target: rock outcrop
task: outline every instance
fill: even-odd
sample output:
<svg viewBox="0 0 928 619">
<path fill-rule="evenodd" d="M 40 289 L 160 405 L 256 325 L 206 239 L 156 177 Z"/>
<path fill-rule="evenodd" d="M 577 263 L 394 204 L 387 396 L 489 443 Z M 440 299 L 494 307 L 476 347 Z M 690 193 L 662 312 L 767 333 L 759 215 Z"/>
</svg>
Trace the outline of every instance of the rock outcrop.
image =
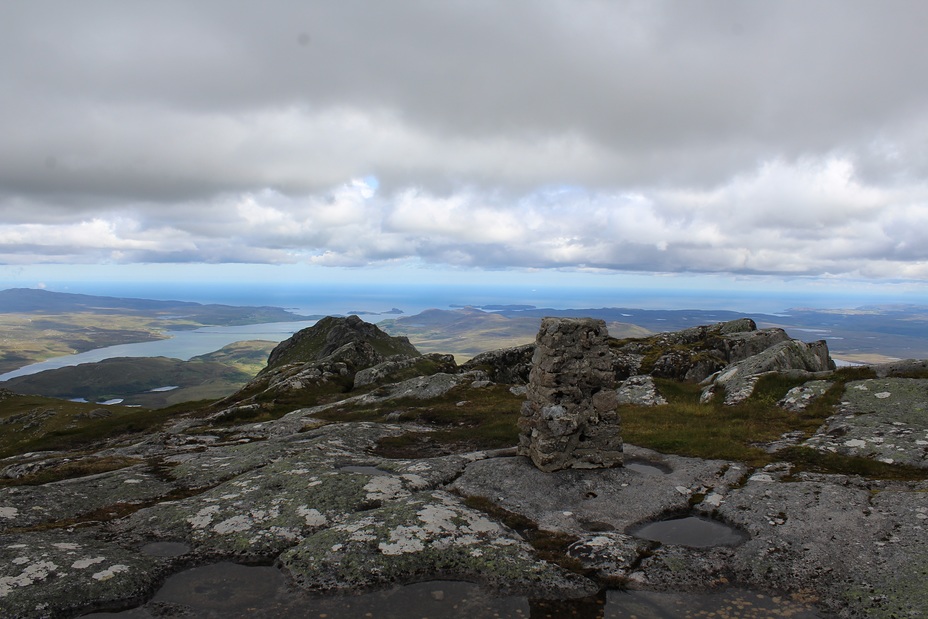
<svg viewBox="0 0 928 619">
<path fill-rule="evenodd" d="M 449 368 L 456 369 L 453 359 L 443 355 L 424 358 L 406 337 L 389 336 L 375 325 L 365 322 L 356 316 L 323 318 L 311 327 L 301 330 L 279 344 L 270 353 L 267 365 L 257 376 L 238 392 L 220 401 L 218 417 L 252 416 L 285 403 L 291 404 L 316 394 L 344 392 L 374 384 L 392 377 L 397 378 L 406 370 L 418 369 L 410 374 L 427 374 Z"/>
<path fill-rule="evenodd" d="M 540 470 L 550 471 L 573 468 L 608 468 L 622 464 L 622 444 L 612 361 L 607 341 L 608 335 L 604 320 L 591 319 L 544 318 L 537 336 L 530 379 L 520 421 L 519 453 L 530 458 Z"/>
<path fill-rule="evenodd" d="M 745 359 L 732 364 L 714 376 L 702 395 L 703 402 L 711 400 L 720 389 L 725 391 L 725 403 L 730 405 L 744 401 L 750 396 L 760 376 L 770 372 L 804 372 L 808 373 L 825 372 L 836 368 L 829 354 L 827 344 L 824 340 L 808 343 L 794 340 L 779 342 Z"/>
<path fill-rule="evenodd" d="M 356 362 L 366 368 L 394 355 L 407 356 L 420 356 L 418 350 L 404 337 L 396 337 L 386 334 L 375 325 L 364 321 L 357 316 L 353 315 L 345 318 L 327 317 L 320 320 L 313 326 L 300 331 L 281 343 L 270 353 L 265 372 L 286 364 L 319 361 L 328 357 L 344 346 L 361 342 L 368 344 L 366 359 L 363 355 L 358 357 Z"/>
<path fill-rule="evenodd" d="M 745 318 L 713 325 L 694 327 L 675 332 L 661 333 L 650 337 L 617 342 L 614 346 L 616 357 L 616 374 L 623 378 L 639 374 L 698 383 L 727 366 L 755 355 L 778 343 L 791 340 L 785 331 L 778 328 L 758 330 L 754 320 Z"/>
<path fill-rule="evenodd" d="M 481 370 L 487 373 L 489 379 L 495 382 L 519 385 L 528 383 L 532 365 L 532 359 L 535 348 L 535 344 L 525 344 L 525 345 L 481 353 L 461 365 L 462 370 Z"/>
<path fill-rule="evenodd" d="M 759 377 L 765 373 L 794 371 L 814 373 L 835 369 L 824 340 L 809 344 L 790 338 L 784 330 L 779 328 L 758 329 L 754 320 L 745 318 L 713 325 L 693 327 L 676 332 L 662 333 L 645 338 L 612 342 L 613 368 L 619 380 L 633 380 L 628 385 L 620 386 L 623 402 L 652 405 L 662 400 L 639 388 L 642 376 L 706 384 L 702 401 L 712 400 L 717 392 L 726 391 L 725 404 L 736 404 L 750 396 Z M 636 401 L 633 396 L 639 392 L 644 395 Z"/>
<path fill-rule="evenodd" d="M 510 616 L 533 614 L 544 597 L 565 605 L 600 591 L 596 611 L 603 616 L 633 614 L 619 600 L 638 595 L 649 602 L 665 595 L 689 596 L 661 615 L 672 616 L 701 592 L 737 595 L 746 590 L 768 605 L 751 616 L 918 617 L 928 614 L 925 587 L 928 559 L 928 363 L 919 360 L 832 373 L 824 345 L 800 345 L 772 330 L 753 330 L 746 320 L 661 336 L 673 350 L 659 351 L 654 342 L 610 342 L 600 321 L 545 321 L 527 387 L 489 384 L 504 379 L 502 361 L 485 362 L 461 371 L 447 358 L 390 353 L 365 340 L 343 341 L 321 357 L 294 357 L 260 376 L 261 389 L 226 404 L 244 415 L 210 416 L 201 410 L 175 416 L 150 434 L 120 434 L 66 451 L 21 453 L 0 462 L 0 578 L 0 616 L 12 619 L 59 618 L 130 609 L 126 616 L 233 616 L 257 607 L 274 616 L 339 616 L 358 596 L 323 596 L 331 592 L 361 592 L 447 579 L 481 584 L 484 596 L 516 605 Z M 617 406 L 664 403 L 654 367 L 702 373 L 698 350 L 710 350 L 724 370 L 707 381 L 730 393 L 743 390 L 733 380 L 781 370 L 798 380 L 778 404 L 802 416 L 821 415 L 822 397 L 832 413 L 811 437 L 805 427 L 770 449 L 770 465 L 670 455 L 619 442 Z M 460 447 L 476 415 L 514 443 L 520 389 L 528 392 L 529 431 L 541 426 L 560 432 L 551 444 L 578 446 L 549 473 L 530 459 L 531 435 L 520 448 Z M 266 597 L 253 601 L 249 582 L 227 600 L 214 590 L 219 577 L 197 583 L 199 601 L 166 595 L 169 583 L 191 586 L 192 571 L 259 564 L 275 577 Z M 641 526 L 681 516 L 696 517 L 732 531 L 735 542 L 703 546 L 637 537 Z M 775 450 L 784 447 L 826 460 L 850 455 L 890 469 L 891 476 L 819 472 Z M 601 449 L 611 460 L 591 462 L 579 439 L 608 427 Z M 403 455 L 388 457 L 382 446 L 416 435 L 422 439 Z M 249 423 L 245 414 L 276 398 L 278 415 Z M 641 362 L 618 387 L 612 380 L 618 358 Z M 326 402 L 288 404 L 285 393 L 325 392 Z M 706 421 L 718 408 L 688 402 L 683 411 L 695 406 Z M 448 440 L 428 457 L 416 449 Z M 585 466 L 623 462 L 625 466 L 588 471 Z M 445 594 L 434 588 L 424 594 L 435 602 Z M 526 349 L 495 357 L 521 359 Z M 4 403 L 20 397 L 0 390 Z M 629 591 L 601 591 L 620 583 Z"/>
</svg>

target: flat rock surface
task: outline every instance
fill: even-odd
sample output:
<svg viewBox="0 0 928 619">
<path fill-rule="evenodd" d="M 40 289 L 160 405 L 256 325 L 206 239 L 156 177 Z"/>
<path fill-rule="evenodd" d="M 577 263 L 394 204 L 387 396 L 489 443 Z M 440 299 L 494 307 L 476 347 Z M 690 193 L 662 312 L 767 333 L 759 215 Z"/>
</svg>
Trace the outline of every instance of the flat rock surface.
<svg viewBox="0 0 928 619">
<path fill-rule="evenodd" d="M 928 379 L 882 378 L 855 381 L 848 384 L 836 414 L 805 444 L 820 450 L 866 457 L 889 463 L 905 464 L 928 469 Z"/>
<path fill-rule="evenodd" d="M 362 513 L 308 537 L 281 557 L 282 566 L 306 589 L 321 591 L 351 591 L 377 584 L 403 583 L 433 577 L 479 582 L 505 594 L 518 594 L 545 597 L 574 597 L 593 594 L 599 589 L 593 582 L 550 563 L 538 561 L 529 545 L 515 533 L 478 511 L 464 506 L 459 498 L 446 492 L 435 491 L 410 496 L 378 509 Z"/>
<path fill-rule="evenodd" d="M 166 495 L 175 487 L 156 476 L 145 464 L 110 472 L 36 486 L 25 486 L 0 488 L 0 532 L 14 528 L 29 527 L 51 522 L 79 518 L 100 509 L 122 505 L 140 504 Z"/>
</svg>

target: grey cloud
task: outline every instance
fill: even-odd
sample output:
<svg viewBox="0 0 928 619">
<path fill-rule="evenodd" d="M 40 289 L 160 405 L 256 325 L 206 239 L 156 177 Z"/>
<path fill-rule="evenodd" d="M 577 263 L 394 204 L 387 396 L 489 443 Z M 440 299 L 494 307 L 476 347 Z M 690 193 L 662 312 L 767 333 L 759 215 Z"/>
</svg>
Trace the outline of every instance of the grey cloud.
<svg viewBox="0 0 928 619">
<path fill-rule="evenodd" d="M 311 262 L 354 265 L 408 259 L 485 267 L 591 267 L 627 270 L 786 273 L 920 273 L 925 230 L 928 116 L 927 4 L 919 1 L 728 2 L 470 1 L 325 2 L 212 0 L 147 3 L 92 1 L 3 3 L 0 13 L 0 261 L 57 260 Z M 378 178 L 376 196 L 351 195 L 351 179 Z"/>
</svg>

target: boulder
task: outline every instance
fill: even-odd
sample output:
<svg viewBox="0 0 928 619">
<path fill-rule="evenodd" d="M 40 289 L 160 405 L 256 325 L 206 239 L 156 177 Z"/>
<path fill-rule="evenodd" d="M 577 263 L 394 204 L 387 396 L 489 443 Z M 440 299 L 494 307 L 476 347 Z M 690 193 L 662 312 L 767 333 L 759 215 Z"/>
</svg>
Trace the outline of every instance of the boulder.
<svg viewBox="0 0 928 619">
<path fill-rule="evenodd" d="M 531 547 L 516 533 L 480 512 L 465 506 L 459 497 L 443 491 L 419 493 L 348 519 L 306 538 L 281 556 L 280 563 L 301 587 L 316 592 L 354 592 L 361 588 L 398 584 L 439 577 L 445 579 L 475 581 L 508 595 L 519 594 L 546 598 L 579 597 L 595 593 L 599 587 L 591 581 L 550 563 L 538 561 Z"/>
<path fill-rule="evenodd" d="M 353 384 L 355 389 L 376 383 L 385 381 L 390 377 L 415 366 L 419 360 L 412 357 L 404 357 L 398 356 L 382 362 L 376 365 L 362 369 L 355 374 Z"/>
<path fill-rule="evenodd" d="M 642 376 L 633 376 L 622 382 L 617 390 L 618 404 L 627 404 L 643 406 L 653 406 L 667 404 L 667 400 L 661 396 L 657 390 L 652 377 L 640 375 Z"/>
<path fill-rule="evenodd" d="M 463 364 L 461 368 L 466 371 L 476 369 L 484 371 L 493 382 L 519 385 L 528 383 L 532 363 L 532 359 L 536 344 L 527 344 L 520 346 L 491 351 L 479 354 Z"/>
</svg>

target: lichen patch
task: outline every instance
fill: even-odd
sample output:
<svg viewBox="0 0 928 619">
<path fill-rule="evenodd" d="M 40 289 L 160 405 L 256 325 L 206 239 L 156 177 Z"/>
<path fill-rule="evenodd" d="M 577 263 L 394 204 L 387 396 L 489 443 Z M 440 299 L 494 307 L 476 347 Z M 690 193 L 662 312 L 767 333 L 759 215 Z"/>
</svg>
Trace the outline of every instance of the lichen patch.
<svg viewBox="0 0 928 619">
<path fill-rule="evenodd" d="M 28 566 L 17 576 L 0 577 L 0 598 L 6 597 L 13 589 L 21 587 L 26 587 L 38 582 L 43 581 L 58 569 L 58 565 L 50 561 L 41 561 Z"/>
<path fill-rule="evenodd" d="M 98 557 L 86 558 L 80 559 L 71 564 L 71 569 L 85 569 L 89 567 L 103 562 L 106 560 L 105 557 L 100 556 Z"/>
<path fill-rule="evenodd" d="M 130 571 L 128 565 L 116 564 L 108 568 L 92 575 L 92 579 L 99 581 L 106 581 L 114 578 L 117 574 Z"/>
</svg>

